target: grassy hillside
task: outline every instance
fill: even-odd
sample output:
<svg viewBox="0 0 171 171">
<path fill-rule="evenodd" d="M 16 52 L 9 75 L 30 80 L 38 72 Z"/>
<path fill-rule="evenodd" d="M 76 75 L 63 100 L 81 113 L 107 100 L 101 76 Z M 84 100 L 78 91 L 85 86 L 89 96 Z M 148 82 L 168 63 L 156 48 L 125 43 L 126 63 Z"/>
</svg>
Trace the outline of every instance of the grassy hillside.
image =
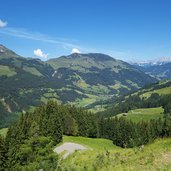
<svg viewBox="0 0 171 171">
<path fill-rule="evenodd" d="M 64 136 L 64 142 L 71 142 L 78 143 L 90 148 L 90 150 L 82 151 L 81 152 L 77 151 L 66 159 L 60 162 L 63 170 L 72 170 L 76 171 L 87 170 L 103 170 L 101 171 L 116 170 L 120 171 L 123 170 L 131 170 L 135 171 L 140 170 L 171 170 L 171 159 L 170 161 L 171 154 L 171 139 L 159 139 L 155 141 L 155 142 L 144 147 L 129 149 L 123 149 L 116 146 L 112 144 L 112 141 L 104 139 L 95 139 L 79 137 L 70 137 Z"/>
<path fill-rule="evenodd" d="M 139 88 L 148 83 L 151 83 L 156 81 L 155 79 L 143 73 L 127 63 L 120 60 L 117 60 L 107 55 L 103 54 L 93 53 L 88 54 L 72 54 L 68 56 L 63 56 L 55 59 L 51 59 L 46 62 L 51 65 L 55 70 L 55 74 L 53 75 L 54 79 L 61 81 L 65 81 L 65 86 L 72 90 L 77 90 L 77 93 L 86 95 L 85 97 L 76 99 L 71 102 L 77 106 L 86 107 L 87 109 L 94 108 L 97 110 L 103 110 L 105 105 L 102 105 L 104 101 L 108 100 L 112 98 L 116 98 L 119 96 L 138 89 Z"/>
<path fill-rule="evenodd" d="M 162 107 L 159 107 L 155 108 L 144 108 L 132 110 L 128 111 L 128 113 L 122 113 L 117 115 L 118 117 L 122 117 L 123 116 L 127 119 L 129 119 L 133 121 L 133 122 L 148 121 L 152 119 L 156 119 L 161 118 L 163 117 L 163 113 L 164 111 Z"/>
<path fill-rule="evenodd" d="M 171 94 L 171 85 L 170 87 L 166 87 L 154 90 L 151 90 L 140 95 L 142 96 L 139 97 L 149 98 L 151 95 L 151 94 L 156 93 L 160 95 L 160 96 L 163 95 Z"/>
<path fill-rule="evenodd" d="M 149 86 L 147 86 L 141 89 L 135 93 L 132 93 L 134 94 L 132 95 L 137 94 L 142 98 L 145 97 L 145 98 L 149 98 L 151 95 L 152 94 L 156 93 L 160 95 L 160 96 L 163 95 L 167 95 L 171 94 L 171 79 L 169 79 L 167 80 L 161 81 L 155 84 L 153 84 Z"/>
</svg>

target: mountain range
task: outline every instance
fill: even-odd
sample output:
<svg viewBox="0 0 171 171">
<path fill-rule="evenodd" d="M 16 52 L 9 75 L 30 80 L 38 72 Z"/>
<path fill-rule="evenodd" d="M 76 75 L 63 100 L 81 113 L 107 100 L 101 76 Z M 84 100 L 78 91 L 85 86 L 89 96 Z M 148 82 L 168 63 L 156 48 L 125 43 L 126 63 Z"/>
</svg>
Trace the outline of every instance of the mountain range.
<svg viewBox="0 0 171 171">
<path fill-rule="evenodd" d="M 60 103 L 68 103 L 89 109 L 92 108 L 97 111 L 105 108 L 104 100 L 114 99 L 120 96 L 134 91 L 148 84 L 155 83 L 157 79 L 144 72 L 141 68 L 131 65 L 123 61 L 115 59 L 105 54 L 94 53 L 84 54 L 75 53 L 67 56 L 63 56 L 49 60 L 45 62 L 38 59 L 26 58 L 19 55 L 2 45 L 0 45 L 0 114 L 2 119 L 0 124 L 2 125 L 8 123 L 9 118 L 14 117 L 19 112 L 32 109 L 35 106 L 46 103 L 50 99 L 54 99 Z"/>
<path fill-rule="evenodd" d="M 163 80 L 171 78 L 171 59 L 169 58 L 165 58 L 158 60 L 154 61 L 139 63 L 132 63 L 132 65 L 133 65 L 138 69 L 146 73 L 159 80 Z"/>
<path fill-rule="evenodd" d="M 134 62 L 130 62 L 130 64 L 134 65 L 143 66 L 141 67 L 149 66 L 153 66 L 157 65 L 155 66 L 166 64 L 171 62 L 171 58 L 166 57 L 162 57 L 162 58 L 151 60 L 142 61 Z"/>
</svg>

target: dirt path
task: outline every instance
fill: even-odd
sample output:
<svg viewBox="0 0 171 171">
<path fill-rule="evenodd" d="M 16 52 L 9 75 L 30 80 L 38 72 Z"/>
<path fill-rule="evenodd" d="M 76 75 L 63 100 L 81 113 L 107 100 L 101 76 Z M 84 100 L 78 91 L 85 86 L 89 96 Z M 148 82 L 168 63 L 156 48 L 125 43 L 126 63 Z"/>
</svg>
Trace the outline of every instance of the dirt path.
<svg viewBox="0 0 171 171">
<path fill-rule="evenodd" d="M 55 148 L 54 151 L 55 152 L 59 154 L 63 152 L 65 152 L 63 156 L 64 160 L 68 155 L 72 154 L 75 150 L 86 150 L 87 148 L 82 145 L 74 143 L 67 142 L 65 143 L 60 146 Z"/>
</svg>

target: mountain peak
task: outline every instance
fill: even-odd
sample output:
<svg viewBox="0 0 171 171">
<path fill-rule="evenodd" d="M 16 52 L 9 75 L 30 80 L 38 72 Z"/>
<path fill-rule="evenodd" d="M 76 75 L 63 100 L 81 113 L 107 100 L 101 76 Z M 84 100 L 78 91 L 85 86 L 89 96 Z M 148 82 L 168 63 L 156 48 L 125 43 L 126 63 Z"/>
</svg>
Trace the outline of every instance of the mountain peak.
<svg viewBox="0 0 171 171">
<path fill-rule="evenodd" d="M 0 53 L 5 53 L 7 50 L 7 48 L 1 44 L 0 45 Z"/>
<path fill-rule="evenodd" d="M 6 47 L 4 45 L 0 44 L 0 56 L 5 57 L 19 57 L 19 55 L 18 55 L 14 52 Z"/>
<path fill-rule="evenodd" d="M 140 66 L 144 67 L 149 66 L 157 66 L 166 64 L 171 62 L 171 58 L 167 57 L 163 57 L 161 58 L 160 58 L 152 60 L 142 61 L 134 62 L 130 62 L 131 64 Z"/>
<path fill-rule="evenodd" d="M 106 61 L 110 60 L 115 61 L 115 59 L 108 55 L 100 53 L 73 53 L 70 55 L 66 56 L 66 58 L 87 58 L 97 61 Z"/>
</svg>

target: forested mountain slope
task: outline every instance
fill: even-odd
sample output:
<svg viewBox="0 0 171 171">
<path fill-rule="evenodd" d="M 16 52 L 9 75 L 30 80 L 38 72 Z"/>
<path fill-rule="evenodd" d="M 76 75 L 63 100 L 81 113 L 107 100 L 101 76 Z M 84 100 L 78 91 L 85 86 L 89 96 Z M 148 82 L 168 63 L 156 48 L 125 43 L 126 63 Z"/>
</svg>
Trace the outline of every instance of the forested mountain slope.
<svg viewBox="0 0 171 171">
<path fill-rule="evenodd" d="M 109 116 L 109 115 L 112 116 L 120 113 L 124 113 L 129 111 L 130 110 L 141 108 L 145 108 L 162 107 L 164 108 L 165 113 L 167 113 L 171 112 L 171 80 L 164 80 L 166 81 L 161 81 L 157 83 L 147 86 L 133 93 L 122 97 L 115 100 L 112 106 L 107 110 L 101 113 L 102 114 Z"/>
<path fill-rule="evenodd" d="M 2 45 L 0 45 L 0 112 L 1 117 L 0 126 L 4 127 L 17 117 L 17 112 L 19 112 L 31 109 L 35 106 L 46 103 L 48 100 L 53 99 L 61 103 L 68 103 L 87 108 L 93 108 L 96 110 L 103 108 L 100 104 L 105 100 L 118 97 L 132 91 L 134 91 L 147 84 L 155 82 L 156 80 L 148 75 L 125 62 L 113 59 L 112 57 L 102 54 L 74 54 L 57 58 L 44 62 L 38 59 L 26 58 L 20 56 Z"/>
</svg>

